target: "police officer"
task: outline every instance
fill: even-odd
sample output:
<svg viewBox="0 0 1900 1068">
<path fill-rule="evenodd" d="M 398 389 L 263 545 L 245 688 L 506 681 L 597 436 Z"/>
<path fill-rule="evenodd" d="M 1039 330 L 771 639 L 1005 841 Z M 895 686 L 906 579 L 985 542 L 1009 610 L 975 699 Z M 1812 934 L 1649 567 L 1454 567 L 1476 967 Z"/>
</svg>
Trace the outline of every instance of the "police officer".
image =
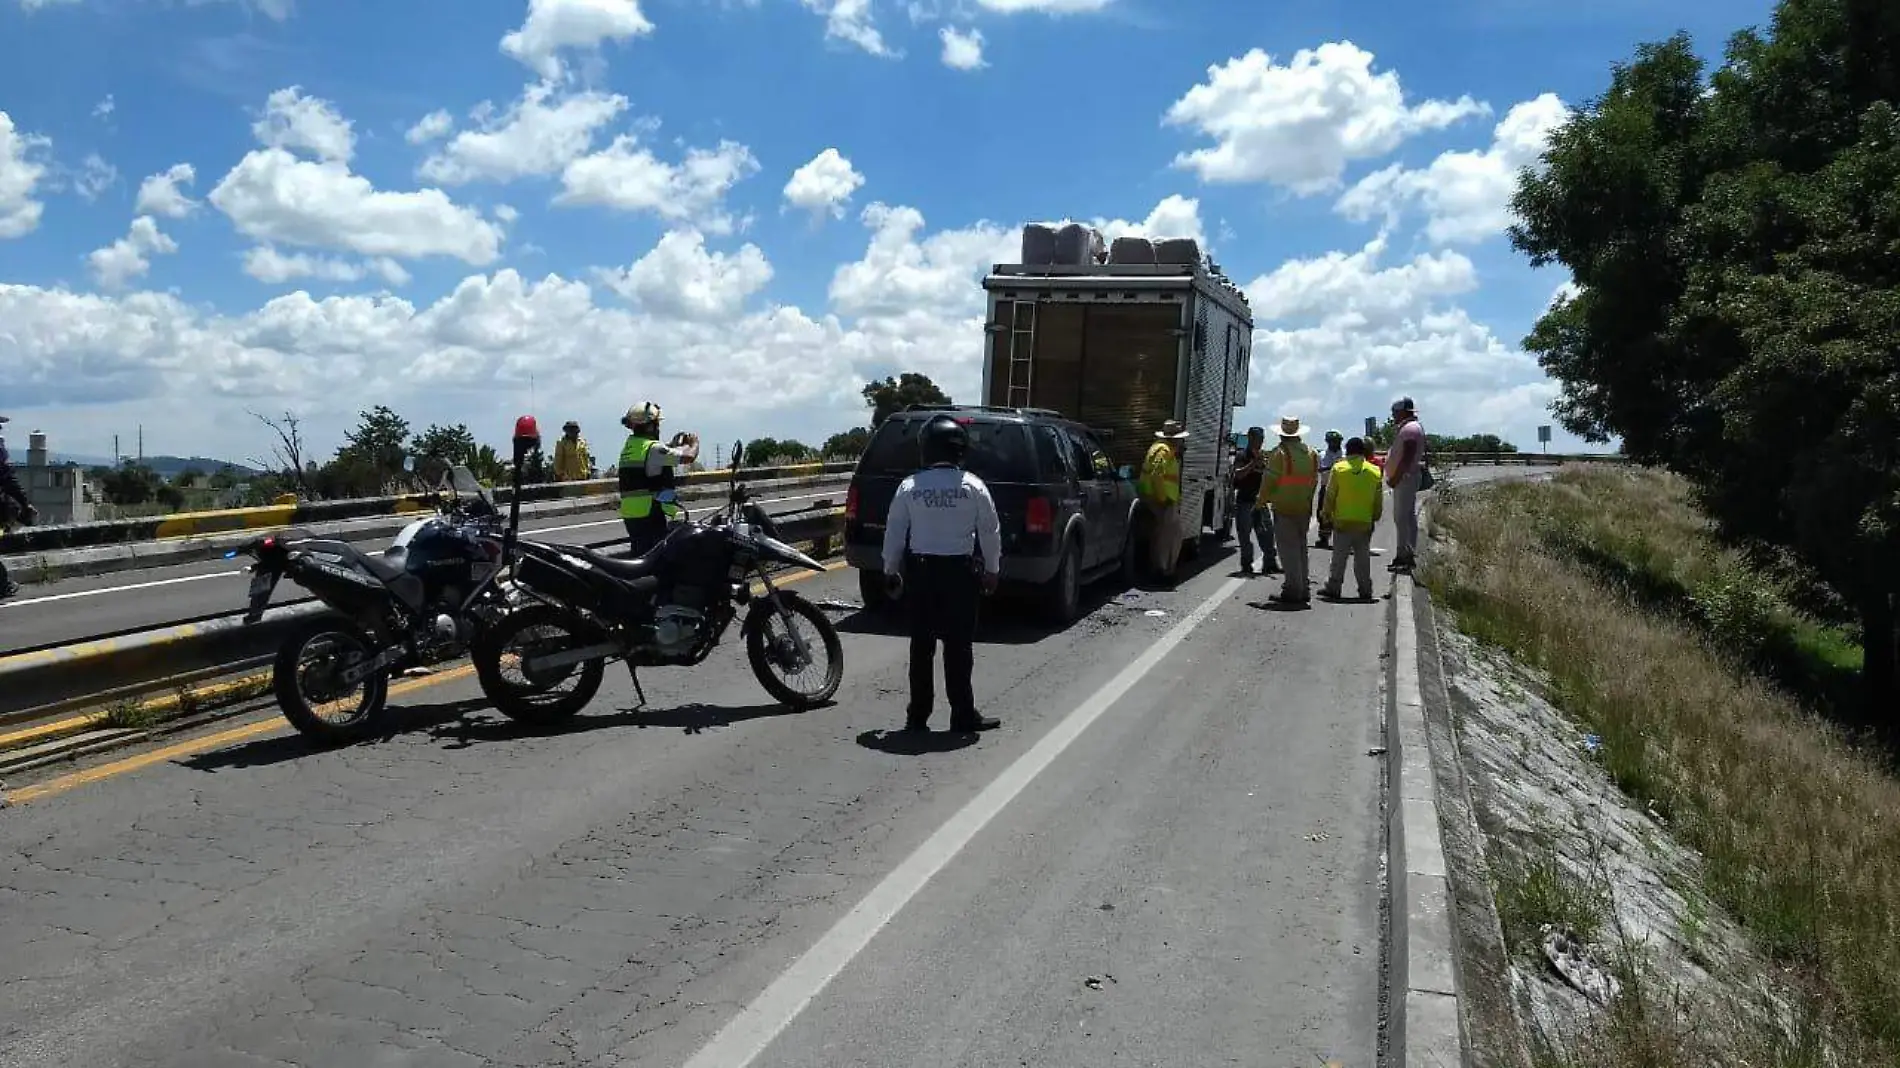
<svg viewBox="0 0 1900 1068">
<path fill-rule="evenodd" d="M 628 409 L 621 422 L 630 432 L 618 459 L 618 486 L 621 498 L 620 510 L 630 541 L 631 556 L 642 557 L 666 537 L 668 521 L 679 513 L 674 497 L 676 488 L 675 467 L 696 461 L 699 454 L 698 436 L 689 433 L 677 434 L 670 445 L 658 442 L 662 412 L 659 405 L 648 401 Z"/>
<path fill-rule="evenodd" d="M 934 661 L 937 642 L 943 643 L 945 686 L 951 710 L 950 729 L 959 732 L 990 730 L 1001 725 L 999 719 L 978 715 L 972 690 L 973 643 L 981 595 L 995 592 L 999 577 L 1001 546 L 999 518 L 990 491 L 979 477 L 960 468 L 969 447 L 968 432 L 953 418 L 945 414 L 931 419 L 920 432 L 921 460 L 926 469 L 903 480 L 897 490 L 888 515 L 883 547 L 883 565 L 890 594 L 905 600 L 910 626 L 910 702 L 907 709 L 906 730 L 926 731 L 934 703 Z"/>
</svg>

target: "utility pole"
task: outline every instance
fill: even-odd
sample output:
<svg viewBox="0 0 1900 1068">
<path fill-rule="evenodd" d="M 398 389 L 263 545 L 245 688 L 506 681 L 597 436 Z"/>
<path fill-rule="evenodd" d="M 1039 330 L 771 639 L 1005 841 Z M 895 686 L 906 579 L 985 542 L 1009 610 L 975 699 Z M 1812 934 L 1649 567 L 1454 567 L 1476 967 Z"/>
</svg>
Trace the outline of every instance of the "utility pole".
<svg viewBox="0 0 1900 1068">
<path fill-rule="evenodd" d="M 143 462 L 143 447 L 142 422 L 137 429 L 137 439 L 138 461 L 141 465 Z"/>
<path fill-rule="evenodd" d="M 116 432 L 113 436 L 112 460 L 111 466 L 115 468 L 119 466 L 122 455 L 120 447 L 120 437 Z"/>
</svg>

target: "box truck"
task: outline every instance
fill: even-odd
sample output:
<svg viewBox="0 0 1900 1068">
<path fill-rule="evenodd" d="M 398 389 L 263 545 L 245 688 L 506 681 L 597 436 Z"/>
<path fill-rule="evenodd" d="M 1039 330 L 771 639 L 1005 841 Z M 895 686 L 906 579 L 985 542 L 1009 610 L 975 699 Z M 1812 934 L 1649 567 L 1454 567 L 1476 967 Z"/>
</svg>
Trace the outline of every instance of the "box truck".
<svg viewBox="0 0 1900 1068">
<path fill-rule="evenodd" d="M 1052 409 L 1096 431 L 1117 464 L 1136 474 L 1164 421 L 1177 419 L 1189 432 L 1182 463 L 1182 525 L 1186 554 L 1196 551 L 1203 536 L 1230 529 L 1230 443 L 1234 410 L 1246 403 L 1253 321 L 1247 298 L 1190 239 L 1119 238 L 1105 247 L 1098 233 L 1076 225 L 1056 228 L 1033 223 L 1023 230 L 1021 264 L 995 264 L 983 281 L 988 306 L 982 394 L 991 407 Z"/>
</svg>

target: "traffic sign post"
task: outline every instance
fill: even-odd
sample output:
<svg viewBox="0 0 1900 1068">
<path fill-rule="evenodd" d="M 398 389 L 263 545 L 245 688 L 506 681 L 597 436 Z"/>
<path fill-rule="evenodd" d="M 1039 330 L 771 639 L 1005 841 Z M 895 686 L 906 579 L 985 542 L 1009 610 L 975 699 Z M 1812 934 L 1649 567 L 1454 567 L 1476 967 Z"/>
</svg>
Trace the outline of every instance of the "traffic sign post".
<svg viewBox="0 0 1900 1068">
<path fill-rule="evenodd" d="M 1551 439 L 1552 426 L 1548 425 L 1542 425 L 1537 428 L 1537 435 L 1544 454 L 1548 455 L 1548 445 Z"/>
</svg>

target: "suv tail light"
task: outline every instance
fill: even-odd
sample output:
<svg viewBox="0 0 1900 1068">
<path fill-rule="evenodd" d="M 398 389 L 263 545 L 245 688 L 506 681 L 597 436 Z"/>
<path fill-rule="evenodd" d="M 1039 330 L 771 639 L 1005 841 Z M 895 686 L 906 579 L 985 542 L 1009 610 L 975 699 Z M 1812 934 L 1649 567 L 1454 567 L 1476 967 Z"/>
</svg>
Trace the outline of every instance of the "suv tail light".
<svg viewBox="0 0 1900 1068">
<path fill-rule="evenodd" d="M 859 504 L 859 487 L 854 483 L 848 486 L 845 508 L 845 517 L 847 521 L 854 521 L 858 518 Z"/>
<path fill-rule="evenodd" d="M 1037 496 L 1029 499 L 1026 512 L 1025 527 L 1027 533 L 1037 535 L 1050 534 L 1053 530 L 1053 512 L 1048 498 Z"/>
</svg>

